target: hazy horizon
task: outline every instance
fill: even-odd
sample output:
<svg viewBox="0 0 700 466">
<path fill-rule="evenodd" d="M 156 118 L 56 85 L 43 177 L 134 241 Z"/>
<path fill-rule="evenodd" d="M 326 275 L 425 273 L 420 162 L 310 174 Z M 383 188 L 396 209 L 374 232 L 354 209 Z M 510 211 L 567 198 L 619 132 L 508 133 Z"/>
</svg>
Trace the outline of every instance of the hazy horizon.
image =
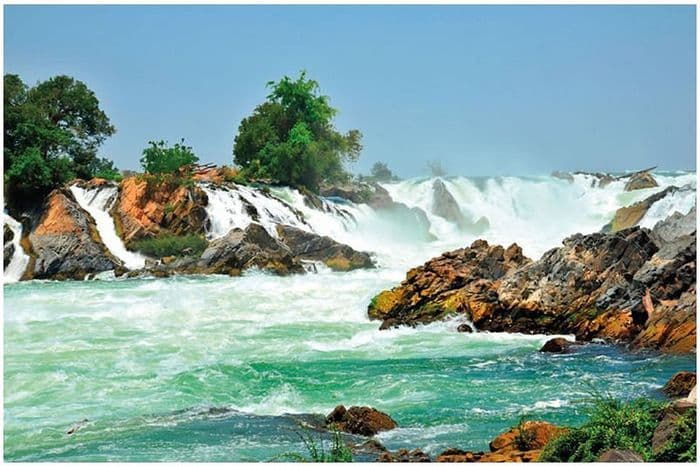
<svg viewBox="0 0 700 466">
<path fill-rule="evenodd" d="M 339 130 L 358 129 L 364 134 L 364 152 L 352 171 L 366 174 L 373 163 L 383 161 L 402 178 L 425 175 L 427 160 L 440 160 L 448 174 L 474 176 L 545 174 L 555 170 L 624 171 L 659 165 L 659 170 L 696 170 L 695 10 L 693 6 L 84 6 L 9 6 L 5 6 L 5 73 L 17 73 L 29 86 L 58 74 L 68 74 L 87 83 L 118 130 L 99 151 L 123 169 L 138 169 L 141 152 L 149 140 L 187 140 L 204 163 L 231 164 L 233 139 L 239 123 L 267 96 L 266 82 L 306 69 L 340 111 L 336 121 Z"/>
</svg>

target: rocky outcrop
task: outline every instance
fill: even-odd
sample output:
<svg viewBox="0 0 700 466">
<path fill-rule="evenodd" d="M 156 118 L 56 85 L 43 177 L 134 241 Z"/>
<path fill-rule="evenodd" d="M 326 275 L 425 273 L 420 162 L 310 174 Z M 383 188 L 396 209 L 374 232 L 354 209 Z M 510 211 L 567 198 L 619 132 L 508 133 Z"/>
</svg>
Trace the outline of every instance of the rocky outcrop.
<svg viewBox="0 0 700 466">
<path fill-rule="evenodd" d="M 490 452 L 470 452 L 457 449 L 449 449 L 437 456 L 436 462 L 534 462 L 538 460 L 545 445 L 551 440 L 566 430 L 544 421 L 527 421 L 499 435 L 489 444 Z"/>
<path fill-rule="evenodd" d="M 260 224 L 252 223 L 244 230 L 234 228 L 226 236 L 213 240 L 202 254 L 195 266 L 186 266 L 186 271 L 197 273 L 205 273 L 239 275 L 244 270 L 254 267 L 281 275 L 304 272 L 302 265 L 294 256 L 289 248 L 273 237 Z"/>
<path fill-rule="evenodd" d="M 613 219 L 608 224 L 603 227 L 603 232 L 615 232 L 636 226 L 642 219 L 647 212 L 654 203 L 679 190 L 676 186 L 671 186 L 663 190 L 629 206 L 621 208 L 617 210 Z"/>
<path fill-rule="evenodd" d="M 672 403 L 664 408 L 659 415 L 660 420 L 655 429 L 652 438 L 652 451 L 656 458 L 661 461 L 675 462 L 678 458 L 664 458 L 665 455 L 659 455 L 675 437 L 679 427 L 678 424 L 682 417 L 688 417 L 694 421 L 696 418 L 696 404 L 683 401 Z"/>
<path fill-rule="evenodd" d="M 420 449 L 417 448 L 412 450 L 400 449 L 395 452 L 385 452 L 380 455 L 377 460 L 379 462 L 389 462 L 410 463 L 431 462 L 430 457 Z"/>
<path fill-rule="evenodd" d="M 383 320 L 382 329 L 403 325 L 413 325 L 435 321 L 456 313 L 466 314 L 472 321 L 482 319 L 492 314 L 497 303 L 497 291 L 499 283 L 509 274 L 530 261 L 522 255 L 520 246 L 512 245 L 506 249 L 500 246 L 490 246 L 486 241 L 478 240 L 469 247 L 446 253 L 408 272 L 406 278 L 398 287 L 381 293 L 374 298 L 368 309 L 369 318 Z"/>
<path fill-rule="evenodd" d="M 3 236 L 4 246 L 4 267 L 6 269 L 12 258 L 15 252 L 15 247 L 12 241 L 14 238 L 14 233 L 10 227 L 5 223 L 3 227 L 4 232 Z"/>
<path fill-rule="evenodd" d="M 568 353 L 572 351 L 572 347 L 576 346 L 576 343 L 561 337 L 557 337 L 549 340 L 540 348 L 539 352 L 552 353 Z"/>
<path fill-rule="evenodd" d="M 682 371 L 675 374 L 665 385 L 662 390 L 669 398 L 680 398 L 687 397 L 696 385 L 696 372 Z"/>
<path fill-rule="evenodd" d="M 343 405 L 339 405 L 326 417 L 326 424 L 340 431 L 363 436 L 373 436 L 382 431 L 387 431 L 397 427 L 396 422 L 388 415 L 371 407 L 361 406 L 353 406 L 347 409 Z"/>
<path fill-rule="evenodd" d="M 110 254 L 100 238 L 93 220 L 78 204 L 68 188 L 61 188 L 53 191 L 46 199 L 40 219 L 29 235 L 29 240 L 32 250 L 32 257 L 28 268 L 32 278 L 67 279 L 82 279 L 91 274 L 122 268 L 121 262 Z"/>
<path fill-rule="evenodd" d="M 386 190 L 377 183 L 357 182 L 351 182 L 340 184 L 321 184 L 319 194 L 325 197 L 337 197 L 348 200 L 356 204 L 365 203 L 374 208 L 384 208 L 390 206 L 393 202 L 392 198 Z"/>
<path fill-rule="evenodd" d="M 651 235 L 656 244 L 662 246 L 676 241 L 683 237 L 692 235 L 696 230 L 696 207 L 694 206 L 686 215 L 679 212 L 675 212 L 665 219 L 659 222 L 653 227 Z"/>
<path fill-rule="evenodd" d="M 631 450 L 615 449 L 611 449 L 606 451 L 601 454 L 597 461 L 599 462 L 608 463 L 621 462 L 630 463 L 639 463 L 644 462 L 643 457 L 637 453 Z"/>
<path fill-rule="evenodd" d="M 140 239 L 169 233 L 178 236 L 193 234 L 204 234 L 206 228 L 207 216 L 205 208 L 208 201 L 206 194 L 200 188 L 177 177 L 171 176 L 160 179 L 149 175 L 124 179 L 120 185 L 119 197 L 112 211 L 121 236 L 127 246 Z"/>
<path fill-rule="evenodd" d="M 383 320 L 381 328 L 432 322 L 456 313 L 465 314 L 478 330 L 532 333 L 574 334 L 578 340 L 589 341 L 598 337 L 612 342 L 629 343 L 634 348 L 648 348 L 681 353 L 693 351 L 695 346 L 695 233 L 659 248 L 651 238 L 648 230 L 636 227 L 611 234 L 574 235 L 564 240 L 563 246 L 546 252 L 540 260 L 533 262 L 523 257 L 519 247 L 514 245 L 505 250 L 499 246 L 490 246 L 484 241 L 477 241 L 469 248 L 449 252 L 409 271 L 404 281 L 397 288 L 379 293 L 367 307 L 370 318 Z"/>
<path fill-rule="evenodd" d="M 643 171 L 632 174 L 629 178 L 624 187 L 625 191 L 631 191 L 641 189 L 646 189 L 656 187 L 658 187 L 658 183 L 653 176 L 649 171 Z"/>
<path fill-rule="evenodd" d="M 484 217 L 479 218 L 476 222 L 467 219 L 461 210 L 458 204 L 441 179 L 436 179 L 433 183 L 432 188 L 433 194 L 432 213 L 458 226 L 461 230 L 468 231 L 475 233 L 481 233 L 490 227 L 488 220 Z"/>
<path fill-rule="evenodd" d="M 362 268 L 370 268 L 375 267 L 369 254 L 364 252 L 358 252 L 349 246 L 339 243 L 328 236 L 322 236 L 287 225 L 277 225 L 277 231 L 280 241 L 288 247 L 294 256 L 300 259 L 307 260 L 321 261 L 333 270 L 340 271 L 347 271 Z"/>
</svg>

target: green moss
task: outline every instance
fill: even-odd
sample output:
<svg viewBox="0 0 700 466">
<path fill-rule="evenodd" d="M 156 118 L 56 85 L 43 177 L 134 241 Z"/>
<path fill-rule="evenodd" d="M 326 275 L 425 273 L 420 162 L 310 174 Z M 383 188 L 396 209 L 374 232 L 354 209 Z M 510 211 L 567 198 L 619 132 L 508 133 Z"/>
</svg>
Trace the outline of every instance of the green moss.
<svg viewBox="0 0 700 466">
<path fill-rule="evenodd" d="M 192 235 L 178 236 L 169 234 L 165 234 L 152 238 L 147 238 L 132 242 L 132 248 L 147 255 L 161 258 L 169 256 L 199 256 L 206 248 L 208 243 L 204 238 L 198 235 Z"/>
</svg>

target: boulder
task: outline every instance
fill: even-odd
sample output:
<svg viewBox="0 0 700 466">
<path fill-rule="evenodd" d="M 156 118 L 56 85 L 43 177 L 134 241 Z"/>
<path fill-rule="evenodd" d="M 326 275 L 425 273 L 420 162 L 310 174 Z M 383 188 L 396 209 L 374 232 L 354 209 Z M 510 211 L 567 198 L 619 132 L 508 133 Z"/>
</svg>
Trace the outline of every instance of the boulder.
<svg viewBox="0 0 700 466">
<path fill-rule="evenodd" d="M 645 461 L 642 456 L 637 453 L 631 450 L 619 449 L 609 449 L 600 455 L 597 461 L 605 463 L 623 462 L 627 462 L 640 463 Z"/>
<path fill-rule="evenodd" d="M 564 338 L 558 337 L 549 340 L 540 348 L 539 352 L 554 353 L 568 353 L 572 350 L 570 348 L 576 344 Z"/>
<path fill-rule="evenodd" d="M 33 254 L 28 267 L 33 278 L 58 279 L 83 279 L 88 275 L 110 270 L 122 270 L 121 261 L 110 254 L 100 238 L 93 219 L 78 204 L 68 188 L 60 188 L 51 192 L 43 204 L 42 213 L 37 224 L 28 235 Z"/>
<path fill-rule="evenodd" d="M 4 268 L 7 268 L 12 259 L 15 252 L 15 247 L 12 241 L 14 238 L 14 233 L 12 229 L 6 224 L 4 224 L 4 236 L 3 234 L 4 242 Z"/>
<path fill-rule="evenodd" d="M 676 186 L 671 186 L 663 190 L 629 206 L 620 208 L 616 212 L 613 218 L 608 224 L 603 227 L 603 232 L 615 232 L 636 226 L 641 220 L 654 203 L 679 190 Z"/>
<path fill-rule="evenodd" d="M 432 207 L 431 209 L 434 214 L 447 220 L 461 227 L 467 223 L 465 218 L 457 202 L 447 188 L 442 180 L 438 178 L 434 181 L 432 186 L 433 196 Z"/>
<path fill-rule="evenodd" d="M 328 426 L 332 426 L 341 431 L 353 434 L 365 436 L 374 436 L 379 432 L 393 429 L 397 427 L 396 422 L 388 415 L 370 407 L 362 406 L 354 406 L 347 409 L 342 405 L 338 405 L 327 417 L 326 422 Z"/>
<path fill-rule="evenodd" d="M 326 197 L 337 197 L 348 200 L 356 204 L 365 203 L 374 208 L 382 208 L 390 206 L 393 202 L 388 192 L 377 183 L 371 182 L 350 182 L 339 184 L 321 184 L 319 191 L 320 195 Z"/>
<path fill-rule="evenodd" d="M 658 187 L 658 183 L 653 176 L 649 171 L 643 171 L 641 172 L 634 173 L 626 183 L 624 187 L 625 191 L 631 191 L 641 189 L 646 189 L 656 187 Z"/>
<path fill-rule="evenodd" d="M 693 234 L 696 230 L 696 207 L 694 206 L 686 215 L 679 212 L 675 212 L 665 219 L 659 222 L 653 227 L 651 235 L 654 240 L 660 247 L 677 241 L 682 238 Z"/>
<path fill-rule="evenodd" d="M 469 247 L 445 253 L 408 272 L 404 281 L 392 290 L 385 291 L 374 297 L 368 309 L 369 318 L 383 320 L 382 329 L 405 325 L 413 325 L 435 321 L 457 313 L 465 314 L 473 322 L 493 312 L 492 307 L 497 305 L 497 290 L 499 282 L 519 267 L 530 262 L 522 253 L 521 248 L 514 244 L 506 249 L 500 246 L 490 246 L 485 240 L 477 240 Z"/>
<path fill-rule="evenodd" d="M 254 267 L 281 275 L 292 273 L 303 273 L 304 269 L 300 262 L 295 258 L 289 248 L 273 237 L 260 224 L 252 223 L 243 230 L 237 228 L 230 231 L 226 236 L 213 240 L 202 254 L 194 267 L 188 265 L 184 268 L 188 271 L 196 273 L 209 273 L 235 275 L 240 274 L 243 270 Z"/>
<path fill-rule="evenodd" d="M 678 398 L 687 397 L 695 386 L 696 384 L 696 372 L 682 371 L 673 375 L 671 379 L 666 383 L 662 390 L 669 398 Z"/>
<path fill-rule="evenodd" d="M 349 246 L 339 243 L 328 236 L 322 236 L 287 225 L 277 225 L 277 231 L 280 241 L 288 247 L 294 256 L 300 259 L 320 261 L 332 269 L 338 271 L 346 271 L 361 268 L 373 268 L 374 264 L 369 254 L 365 252 L 358 252 Z"/>
<path fill-rule="evenodd" d="M 134 241 L 144 238 L 158 236 L 165 233 L 180 236 L 192 234 L 204 234 L 208 220 L 205 208 L 208 202 L 207 194 L 200 188 L 185 182 L 180 178 L 171 175 L 160 179 L 148 175 L 123 179 L 120 185 L 119 197 L 112 211 L 122 238 L 128 246 Z"/>
<path fill-rule="evenodd" d="M 410 451 L 406 449 L 400 449 L 395 452 L 385 452 L 380 455 L 377 462 L 397 462 L 406 463 L 427 462 L 431 462 L 430 457 L 420 449 L 415 449 Z"/>
<path fill-rule="evenodd" d="M 460 333 L 473 333 L 473 329 L 472 326 L 466 323 L 462 323 L 464 324 L 460 324 L 457 328 L 457 331 Z"/>
</svg>

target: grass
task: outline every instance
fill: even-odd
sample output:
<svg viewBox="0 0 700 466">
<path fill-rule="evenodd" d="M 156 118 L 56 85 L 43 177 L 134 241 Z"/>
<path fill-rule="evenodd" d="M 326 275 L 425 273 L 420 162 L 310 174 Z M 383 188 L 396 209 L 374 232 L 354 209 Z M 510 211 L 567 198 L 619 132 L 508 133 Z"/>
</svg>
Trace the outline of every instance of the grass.
<svg viewBox="0 0 700 466">
<path fill-rule="evenodd" d="M 192 235 L 178 236 L 169 234 L 165 234 L 152 238 L 147 238 L 135 241 L 132 246 L 135 250 L 150 256 L 154 256 L 159 258 L 171 256 L 199 256 L 206 248 L 208 243 L 204 238 L 198 235 Z"/>
<path fill-rule="evenodd" d="M 666 403 L 643 398 L 624 403 L 609 397 L 596 396 L 593 401 L 589 411 L 589 418 L 581 427 L 574 428 L 550 441 L 545 447 L 538 461 L 545 462 L 595 462 L 604 451 L 615 448 L 631 450 L 641 455 L 646 462 L 656 459 L 651 447 L 653 433 L 659 422 L 659 413 L 665 407 Z M 669 454 L 668 461 L 683 461 L 680 456 L 687 455 L 689 428 L 681 434 L 673 453 Z M 694 413 L 693 415 L 693 446 L 694 444 Z"/>
<path fill-rule="evenodd" d="M 305 454 L 295 452 L 285 453 L 278 458 L 282 459 L 297 462 L 329 463 L 352 462 L 353 460 L 352 453 L 343 440 L 339 431 L 335 430 L 328 449 L 326 449 L 326 442 L 321 438 L 317 440 L 307 431 L 305 432 L 297 432 L 306 450 Z"/>
</svg>

